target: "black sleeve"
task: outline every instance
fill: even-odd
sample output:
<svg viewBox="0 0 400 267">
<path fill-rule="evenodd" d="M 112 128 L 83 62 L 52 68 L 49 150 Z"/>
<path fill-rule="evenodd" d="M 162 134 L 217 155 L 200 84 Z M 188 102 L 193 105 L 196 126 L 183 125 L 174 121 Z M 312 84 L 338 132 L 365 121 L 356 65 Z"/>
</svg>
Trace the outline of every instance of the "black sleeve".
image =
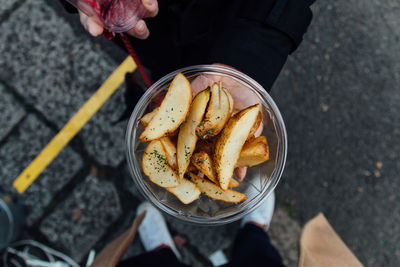
<svg viewBox="0 0 400 267">
<path fill-rule="evenodd" d="M 62 5 L 66 10 L 67 12 L 72 13 L 77 13 L 77 9 L 72 5 L 65 0 L 59 0 Z"/>
<path fill-rule="evenodd" d="M 312 19 L 312 15 L 309 5 L 313 0 L 273 0 L 250 0 L 244 1 L 237 14 L 229 23 L 223 32 L 215 43 L 210 56 L 210 61 L 230 65 L 244 72 L 257 81 L 268 91 L 270 90 L 286 61 L 289 54 L 296 50 L 301 42 L 306 31 Z"/>
</svg>

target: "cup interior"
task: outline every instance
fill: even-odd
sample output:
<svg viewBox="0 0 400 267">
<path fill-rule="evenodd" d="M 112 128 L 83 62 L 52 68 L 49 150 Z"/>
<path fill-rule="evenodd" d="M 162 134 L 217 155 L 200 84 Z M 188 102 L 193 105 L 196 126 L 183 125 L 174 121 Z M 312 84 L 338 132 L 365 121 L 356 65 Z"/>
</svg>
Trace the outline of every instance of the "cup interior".
<svg viewBox="0 0 400 267">
<path fill-rule="evenodd" d="M 126 135 L 127 157 L 128 165 L 135 184 L 147 200 L 164 212 L 183 221 L 206 225 L 213 225 L 231 222 L 239 219 L 256 208 L 274 189 L 279 181 L 285 165 L 287 150 L 287 139 L 285 127 L 282 117 L 276 105 L 264 88 L 246 75 L 236 70 L 220 66 L 210 65 L 201 65 L 181 69 L 167 75 L 154 84 L 146 92 L 139 101 L 133 112 L 129 121 Z M 143 143 L 138 139 L 144 128 L 139 119 L 145 114 L 152 111 L 158 105 L 168 89 L 170 83 L 174 77 L 179 72 L 185 75 L 195 88 L 204 89 L 214 81 L 221 81 L 223 86 L 230 91 L 234 99 L 236 111 L 257 103 L 261 105 L 263 127 L 261 135 L 266 136 L 269 146 L 270 160 L 262 164 L 248 168 L 246 176 L 234 190 L 245 194 L 249 197 L 241 203 L 227 203 L 211 199 L 203 194 L 199 199 L 188 205 L 182 204 L 173 194 L 151 182 L 142 170 L 142 157 L 147 143 Z M 193 96 L 200 91 L 194 90 Z"/>
</svg>

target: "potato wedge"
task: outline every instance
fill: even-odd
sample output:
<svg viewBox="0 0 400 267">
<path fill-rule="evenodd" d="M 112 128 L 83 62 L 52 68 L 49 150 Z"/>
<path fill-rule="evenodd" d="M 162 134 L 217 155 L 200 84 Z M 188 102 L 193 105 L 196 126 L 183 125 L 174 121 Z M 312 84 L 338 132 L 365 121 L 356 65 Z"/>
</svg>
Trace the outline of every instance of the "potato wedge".
<svg viewBox="0 0 400 267">
<path fill-rule="evenodd" d="M 253 125 L 251 129 L 248 137 L 247 140 L 250 140 L 255 137 L 254 135 L 260 126 L 262 121 L 262 117 L 261 110 L 257 116 L 256 122 Z"/>
<path fill-rule="evenodd" d="M 179 182 L 179 178 L 173 170 L 167 163 L 167 157 L 162 145 L 160 141 L 156 140 L 150 143 L 146 148 L 142 160 L 142 167 L 143 171 L 149 178 L 152 182 L 162 187 L 176 187 Z"/>
<path fill-rule="evenodd" d="M 234 188 L 238 186 L 239 186 L 239 182 L 233 178 L 231 178 L 230 182 L 228 187 L 230 188 Z"/>
<path fill-rule="evenodd" d="M 189 164 L 188 169 L 187 167 L 187 172 L 196 172 L 198 170 L 193 164 Z"/>
<path fill-rule="evenodd" d="M 185 119 L 189 111 L 192 100 L 192 89 L 190 83 L 183 74 L 179 73 L 175 77 L 170 85 L 167 93 L 159 108 L 159 111 L 154 116 L 145 129 L 139 138 L 143 142 L 149 142 L 160 138 L 176 130 Z"/>
<path fill-rule="evenodd" d="M 243 147 L 238 160 L 236 164 L 236 167 L 249 167 L 254 166 L 260 164 L 269 160 L 269 146 L 267 140 L 265 136 L 260 136 L 254 139 L 253 139 L 249 142 L 245 143 Z"/>
<path fill-rule="evenodd" d="M 206 194 L 210 198 L 226 202 L 233 203 L 238 203 L 244 201 L 247 197 L 246 195 L 236 191 L 228 189 L 229 190 L 223 190 L 217 185 L 205 179 L 201 178 L 194 174 L 190 173 L 189 174 L 190 180 L 195 184 L 197 185 L 201 192 Z"/>
<path fill-rule="evenodd" d="M 155 108 L 154 110 L 144 115 L 140 120 L 143 126 L 147 126 L 158 111 L 158 108 Z"/>
<path fill-rule="evenodd" d="M 205 139 L 219 134 L 227 122 L 230 117 L 230 108 L 229 101 L 228 97 L 218 84 L 219 83 L 214 83 L 211 88 L 211 93 L 210 102 L 208 106 L 206 114 L 204 116 L 203 120 L 197 128 L 196 131 L 197 135 L 202 139 Z"/>
<path fill-rule="evenodd" d="M 243 146 L 250 132 L 250 131 L 256 120 L 260 109 L 260 105 L 256 104 L 241 111 L 231 118 L 218 139 L 215 150 L 215 165 L 216 171 L 220 185 L 223 190 L 227 190 L 237 161 Z"/>
<path fill-rule="evenodd" d="M 177 161 L 176 156 L 177 152 L 176 148 L 174 144 L 168 136 L 166 136 L 159 139 L 163 147 L 167 157 L 167 161 L 168 163 L 172 168 L 176 169 L 177 165 Z"/>
<path fill-rule="evenodd" d="M 192 159 L 192 164 L 208 178 L 215 183 L 218 183 L 217 177 L 214 169 L 212 165 L 212 161 L 210 156 L 206 153 L 204 152 L 201 152 L 193 154 Z"/>
<path fill-rule="evenodd" d="M 192 182 L 186 179 L 182 179 L 179 184 L 179 185 L 173 188 L 166 188 L 169 192 L 175 195 L 181 202 L 185 204 L 189 204 L 199 198 L 199 197 L 201 193 L 200 189 Z"/>
<path fill-rule="evenodd" d="M 195 168 L 201 172 L 210 180 L 214 183 L 218 185 L 219 183 L 213 166 L 212 159 L 207 153 L 203 152 L 201 152 L 193 154 L 192 159 L 192 163 Z M 235 179 L 231 178 L 228 188 L 233 188 L 239 186 L 239 184 Z"/>
<path fill-rule="evenodd" d="M 207 89 L 196 95 L 190 108 L 189 114 L 179 131 L 177 142 L 177 160 L 179 173 L 179 177 L 182 179 L 190 162 L 191 157 L 195 148 L 198 138 L 196 134 L 196 128 L 201 122 L 205 112 L 210 96 L 210 91 Z"/>
<path fill-rule="evenodd" d="M 230 115 L 234 114 L 233 113 L 234 105 L 234 100 L 232 96 L 229 91 L 225 88 L 223 88 L 224 91 L 228 97 L 230 109 Z"/>
</svg>

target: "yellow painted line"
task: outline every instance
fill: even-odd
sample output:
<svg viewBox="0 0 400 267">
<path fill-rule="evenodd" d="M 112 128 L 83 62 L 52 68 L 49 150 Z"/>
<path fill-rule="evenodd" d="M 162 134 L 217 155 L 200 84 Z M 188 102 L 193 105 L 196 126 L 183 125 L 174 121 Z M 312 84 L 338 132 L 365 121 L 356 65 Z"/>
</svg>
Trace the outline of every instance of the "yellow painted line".
<svg viewBox="0 0 400 267">
<path fill-rule="evenodd" d="M 69 121 L 46 146 L 30 164 L 16 179 L 12 184 L 19 193 L 23 193 L 36 179 L 41 173 L 54 159 L 70 141 L 102 106 L 124 81 L 126 72 L 133 72 L 136 68 L 136 65 L 133 59 L 129 55 L 122 63 L 108 78 L 92 96 L 78 111 Z"/>
</svg>

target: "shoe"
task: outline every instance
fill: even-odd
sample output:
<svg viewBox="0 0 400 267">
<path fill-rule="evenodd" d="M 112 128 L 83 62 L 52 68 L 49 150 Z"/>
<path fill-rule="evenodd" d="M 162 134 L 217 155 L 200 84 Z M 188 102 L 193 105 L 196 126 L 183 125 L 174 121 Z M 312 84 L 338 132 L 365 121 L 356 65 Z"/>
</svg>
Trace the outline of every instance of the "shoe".
<svg viewBox="0 0 400 267">
<path fill-rule="evenodd" d="M 254 223 L 259 226 L 264 226 L 263 229 L 268 230 L 274 211 L 275 199 L 275 195 L 274 190 L 263 203 L 256 209 L 244 217 L 241 222 L 241 227 L 242 227 L 247 223 Z"/>
<path fill-rule="evenodd" d="M 142 212 L 146 210 L 146 215 L 138 229 L 139 235 L 142 243 L 146 251 L 151 251 L 163 245 L 170 247 L 179 260 L 181 257 L 175 246 L 175 245 L 167 227 L 165 220 L 161 213 L 153 206 L 148 202 L 143 202 L 138 206 L 137 210 L 137 214 L 141 214 Z"/>
</svg>

